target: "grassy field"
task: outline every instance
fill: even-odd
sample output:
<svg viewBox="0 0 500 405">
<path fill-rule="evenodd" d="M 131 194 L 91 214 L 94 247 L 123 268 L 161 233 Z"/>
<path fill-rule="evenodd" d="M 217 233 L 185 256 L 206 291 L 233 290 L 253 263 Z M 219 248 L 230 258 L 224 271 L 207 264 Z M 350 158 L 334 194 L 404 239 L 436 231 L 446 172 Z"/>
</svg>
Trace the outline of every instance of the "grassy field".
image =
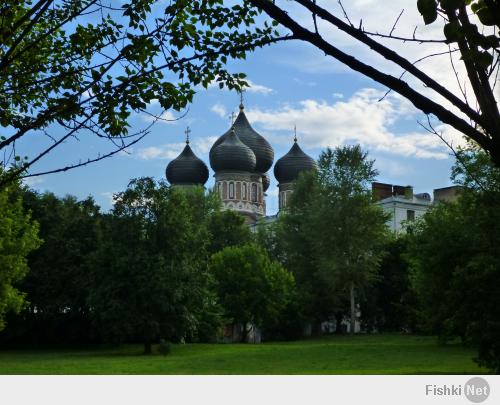
<svg viewBox="0 0 500 405">
<path fill-rule="evenodd" d="M 431 337 L 388 335 L 346 336 L 282 343 L 269 343 L 258 345 L 232 344 L 195 344 L 173 345 L 172 352 L 166 357 L 158 354 L 147 356 L 142 355 L 142 346 L 130 345 L 114 349 L 32 350 L 0 351 L 0 374 L 443 374 L 477 374 L 487 372 L 472 361 L 475 351 L 456 344 L 441 346 Z"/>
</svg>

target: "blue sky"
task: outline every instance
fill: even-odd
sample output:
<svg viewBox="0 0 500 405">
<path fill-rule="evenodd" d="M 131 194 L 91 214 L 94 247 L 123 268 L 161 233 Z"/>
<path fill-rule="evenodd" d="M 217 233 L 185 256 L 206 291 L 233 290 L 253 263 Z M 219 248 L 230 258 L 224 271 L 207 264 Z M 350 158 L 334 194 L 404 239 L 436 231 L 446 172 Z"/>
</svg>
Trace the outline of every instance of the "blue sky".
<svg viewBox="0 0 500 405">
<path fill-rule="evenodd" d="M 380 172 L 379 181 L 405 185 L 413 185 L 416 192 L 431 192 L 435 188 L 448 186 L 452 160 L 449 150 L 433 135 L 427 133 L 417 122 L 426 122 L 425 116 L 396 94 L 391 93 L 382 101 L 378 101 L 385 91 L 380 85 L 348 69 L 304 43 L 287 43 L 265 48 L 249 55 L 246 61 L 232 62 L 231 70 L 245 72 L 252 85 L 244 95 L 245 110 L 252 126 L 270 142 L 275 152 L 275 161 L 286 153 L 292 144 L 294 124 L 296 125 L 299 142 L 305 152 L 316 158 L 326 146 L 360 143 L 372 159 Z M 230 127 L 230 112 L 238 112 L 239 97 L 236 93 L 211 87 L 198 91 L 189 110 L 182 113 L 167 112 L 166 118 L 183 117 L 175 121 L 157 123 L 146 138 L 125 154 L 65 173 L 48 175 L 28 180 L 28 184 L 41 191 L 51 191 L 58 195 L 71 194 L 81 198 L 91 195 L 104 210 L 110 209 L 113 193 L 124 190 L 131 178 L 145 176 L 164 179 L 166 164 L 182 150 L 186 125 L 191 128 L 192 148 L 208 165 L 208 152 L 213 141 Z M 92 157 L 110 147 L 82 132 L 78 140 L 72 139 L 34 169 L 38 171 L 53 168 L 70 161 L 75 156 Z M 271 170 L 271 185 L 268 191 L 267 205 L 269 215 L 277 212 L 277 185 Z M 147 115 L 135 114 L 131 121 L 133 131 L 149 125 Z M 350 44 L 349 40 L 345 39 L 348 48 L 370 63 L 372 56 Z M 32 139 L 20 147 L 28 154 L 43 140 Z M 405 27 L 410 27 L 417 16 L 409 14 Z M 368 0 L 353 2 L 353 13 Z M 372 10 L 374 29 L 381 21 Z M 159 113 L 159 106 L 150 105 L 151 112 Z M 207 188 L 213 185 L 213 170 L 211 176 Z M 386 66 L 384 61 L 377 61 L 382 68 Z M 450 130 L 443 126 L 438 126 L 446 133 Z"/>
</svg>

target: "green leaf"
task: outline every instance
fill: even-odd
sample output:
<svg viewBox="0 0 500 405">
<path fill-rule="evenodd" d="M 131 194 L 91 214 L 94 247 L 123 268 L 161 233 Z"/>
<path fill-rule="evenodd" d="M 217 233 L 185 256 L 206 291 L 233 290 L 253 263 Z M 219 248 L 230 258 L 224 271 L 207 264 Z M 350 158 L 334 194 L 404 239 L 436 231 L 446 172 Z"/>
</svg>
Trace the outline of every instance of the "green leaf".
<svg viewBox="0 0 500 405">
<path fill-rule="evenodd" d="M 417 6 L 418 10 L 422 16 L 426 25 L 430 24 L 436 20 L 437 18 L 437 4 L 435 0 L 417 0 Z"/>
<path fill-rule="evenodd" d="M 477 52 L 475 63 L 484 68 L 486 68 L 490 66 L 493 61 L 493 55 L 488 52 L 484 51 L 480 52 Z"/>
<path fill-rule="evenodd" d="M 456 42 L 461 39 L 463 38 L 464 34 L 462 28 L 462 27 L 458 21 L 453 21 L 453 22 L 445 24 L 443 31 L 446 38 L 448 42 Z"/>
<path fill-rule="evenodd" d="M 464 0 L 441 0 L 440 3 L 443 9 L 448 10 L 455 10 L 464 5 Z"/>
<path fill-rule="evenodd" d="M 482 24 L 489 26 L 494 26 L 496 23 L 496 19 L 491 9 L 490 9 L 486 7 L 479 9 L 476 13 L 478 17 Z"/>
</svg>

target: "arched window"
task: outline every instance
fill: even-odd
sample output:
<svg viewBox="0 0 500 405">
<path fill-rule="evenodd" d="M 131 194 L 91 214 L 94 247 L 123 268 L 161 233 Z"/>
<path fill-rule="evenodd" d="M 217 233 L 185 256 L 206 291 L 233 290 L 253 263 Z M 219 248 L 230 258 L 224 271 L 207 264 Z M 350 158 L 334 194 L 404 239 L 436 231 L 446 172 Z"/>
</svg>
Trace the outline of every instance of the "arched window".
<svg viewBox="0 0 500 405">
<path fill-rule="evenodd" d="M 245 183 L 243 183 L 243 195 L 242 199 L 245 200 L 247 200 L 247 184 Z"/>
<path fill-rule="evenodd" d="M 234 184 L 235 183 L 231 182 L 229 184 L 229 197 L 230 199 L 234 199 L 234 192 L 235 192 L 234 188 Z"/>
<path fill-rule="evenodd" d="M 252 202 L 257 202 L 257 184 L 253 183 L 252 182 L 252 187 L 251 196 Z"/>
<path fill-rule="evenodd" d="M 220 182 L 217 184 L 218 190 L 218 192 L 221 199 L 223 198 L 222 185 Z"/>
</svg>

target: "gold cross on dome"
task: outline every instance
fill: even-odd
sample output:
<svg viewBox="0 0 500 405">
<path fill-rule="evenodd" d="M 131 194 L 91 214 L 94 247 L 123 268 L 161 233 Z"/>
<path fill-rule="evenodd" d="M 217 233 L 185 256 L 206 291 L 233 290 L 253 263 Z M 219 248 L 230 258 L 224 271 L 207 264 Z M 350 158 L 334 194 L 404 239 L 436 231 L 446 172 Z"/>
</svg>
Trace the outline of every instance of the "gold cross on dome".
<svg viewBox="0 0 500 405">
<path fill-rule="evenodd" d="M 186 144 L 189 144 L 190 140 L 189 142 L 189 135 L 191 132 L 190 128 L 188 127 L 190 126 L 187 126 L 185 131 L 186 139 Z"/>
</svg>

